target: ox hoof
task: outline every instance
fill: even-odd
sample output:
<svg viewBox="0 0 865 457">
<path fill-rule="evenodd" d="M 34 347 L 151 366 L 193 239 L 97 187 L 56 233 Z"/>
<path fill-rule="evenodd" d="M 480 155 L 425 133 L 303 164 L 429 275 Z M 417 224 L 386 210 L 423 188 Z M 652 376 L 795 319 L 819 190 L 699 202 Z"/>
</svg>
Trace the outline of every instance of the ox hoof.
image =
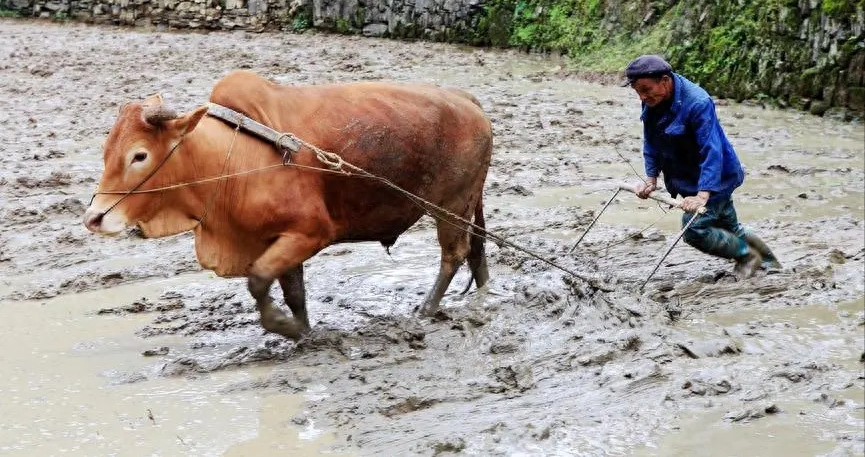
<svg viewBox="0 0 865 457">
<path fill-rule="evenodd" d="M 270 316 L 261 322 L 262 326 L 266 331 L 279 334 L 287 338 L 297 341 L 311 330 L 308 326 L 294 318 L 290 318 L 284 315 L 278 316 Z"/>
<path fill-rule="evenodd" d="M 431 319 L 434 321 L 446 321 L 451 320 L 451 316 L 438 306 L 429 307 L 425 307 L 421 306 L 417 312 L 422 317 Z"/>
<path fill-rule="evenodd" d="M 433 307 L 433 306 L 422 305 L 416 309 L 417 314 L 423 317 L 433 317 L 439 310 L 438 306 Z"/>
</svg>

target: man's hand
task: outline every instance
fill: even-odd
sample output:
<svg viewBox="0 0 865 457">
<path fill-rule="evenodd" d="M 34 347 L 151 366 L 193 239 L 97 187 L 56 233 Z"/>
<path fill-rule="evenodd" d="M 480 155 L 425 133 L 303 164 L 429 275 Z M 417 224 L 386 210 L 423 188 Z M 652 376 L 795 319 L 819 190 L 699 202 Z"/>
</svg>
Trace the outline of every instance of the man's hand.
<svg viewBox="0 0 865 457">
<path fill-rule="evenodd" d="M 656 178 L 648 178 L 645 183 L 638 185 L 636 194 L 639 198 L 643 199 L 647 199 L 651 193 L 657 189 Z"/>
<path fill-rule="evenodd" d="M 708 192 L 699 192 L 698 195 L 684 198 L 681 204 L 681 208 L 688 213 L 694 213 L 707 204 L 709 195 L 708 196 Z"/>
</svg>

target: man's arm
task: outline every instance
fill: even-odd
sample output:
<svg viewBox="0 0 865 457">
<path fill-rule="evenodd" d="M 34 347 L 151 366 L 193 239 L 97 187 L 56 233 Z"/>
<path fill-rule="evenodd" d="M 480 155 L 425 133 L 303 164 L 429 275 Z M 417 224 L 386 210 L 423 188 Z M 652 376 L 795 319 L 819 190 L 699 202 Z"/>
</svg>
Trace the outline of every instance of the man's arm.
<svg viewBox="0 0 865 457">
<path fill-rule="evenodd" d="M 647 178 L 643 184 L 637 187 L 637 195 L 639 198 L 646 199 L 653 191 L 657 189 L 657 178 L 659 174 L 659 170 L 657 168 L 657 152 L 648 140 L 648 129 L 645 124 L 643 128 L 644 132 L 643 150 L 644 164 Z"/>
<path fill-rule="evenodd" d="M 714 104 L 710 98 L 706 101 L 696 104 L 688 120 L 694 129 L 699 154 L 701 158 L 700 169 L 700 176 L 698 182 L 698 194 L 694 197 L 688 197 L 684 199 L 682 206 L 685 211 L 691 212 L 695 211 L 706 204 L 711 194 L 720 190 L 723 167 L 722 144 Z"/>
<path fill-rule="evenodd" d="M 648 128 L 644 123 L 643 130 L 643 153 L 645 170 L 647 177 L 656 179 L 659 175 L 659 171 L 657 167 L 657 151 L 649 141 L 649 133 Z"/>
<path fill-rule="evenodd" d="M 712 193 L 720 191 L 723 168 L 722 143 L 718 121 L 715 110 L 714 103 L 709 99 L 694 106 L 690 121 L 694 129 L 698 148 L 701 159 L 698 189 L 701 193 L 705 192 Z"/>
</svg>

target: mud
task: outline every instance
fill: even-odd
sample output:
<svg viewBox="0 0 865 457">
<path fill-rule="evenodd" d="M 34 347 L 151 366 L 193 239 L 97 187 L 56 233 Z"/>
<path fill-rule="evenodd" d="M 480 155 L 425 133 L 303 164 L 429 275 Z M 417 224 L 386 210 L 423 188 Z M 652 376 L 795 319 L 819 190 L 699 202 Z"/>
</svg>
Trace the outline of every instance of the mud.
<svg viewBox="0 0 865 457">
<path fill-rule="evenodd" d="M 132 441 L 160 454 L 230 455 L 296 450 L 364 455 L 757 455 L 863 455 L 863 401 L 865 220 L 863 126 L 722 101 L 717 110 L 749 173 L 736 196 L 740 218 L 768 242 L 785 267 L 736 282 L 730 263 L 705 256 L 684 245 L 676 247 L 642 293 L 637 289 L 678 231 L 679 214 L 622 193 L 572 255 L 567 250 L 621 182 L 636 182 L 641 169 L 639 103 L 629 90 L 578 77 L 556 60 L 519 53 L 313 34 L 173 33 L 6 19 L 0 22 L 0 102 L 2 106 L 0 172 L 0 295 L 10 382 L 0 393 L 12 403 L 0 430 L 0 450 L 23 455 L 67 450 L 84 454 L 129 451 Z M 436 319 L 419 319 L 412 313 L 435 278 L 437 250 L 431 221 L 424 219 L 398 240 L 388 253 L 374 243 L 330 247 L 305 265 L 312 335 L 296 344 L 263 332 L 244 281 L 220 279 L 198 269 L 189 235 L 144 241 L 131 232 L 110 240 L 89 235 L 79 221 L 101 170 L 101 144 L 121 103 L 159 93 L 183 111 L 204 103 L 214 82 L 232 68 L 251 68 L 288 85 L 383 79 L 427 81 L 471 90 L 491 115 L 497 143 L 486 191 L 488 229 L 573 271 L 604 276 L 616 289 L 605 293 L 509 246 L 487 243 L 492 284 L 464 295 L 458 293 L 470 277 L 461 270 Z"/>
</svg>

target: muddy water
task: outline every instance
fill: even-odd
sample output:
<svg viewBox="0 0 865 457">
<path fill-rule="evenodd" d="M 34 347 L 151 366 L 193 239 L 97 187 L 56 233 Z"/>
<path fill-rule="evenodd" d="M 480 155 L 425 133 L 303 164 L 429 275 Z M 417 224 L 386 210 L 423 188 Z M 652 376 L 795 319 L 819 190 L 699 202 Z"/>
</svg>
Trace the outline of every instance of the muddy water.
<svg viewBox="0 0 865 457">
<path fill-rule="evenodd" d="M 122 455 L 134 451 L 141 454 L 244 455 L 281 451 L 314 455 L 333 439 L 312 421 L 292 423 L 289 419 L 302 411 L 307 395 L 251 392 L 222 395 L 214 402 L 214 394 L 229 385 L 274 372 L 272 368 L 256 367 L 241 371 L 227 371 L 192 379 L 161 377 L 145 384 L 135 384 L 140 375 L 135 372 L 158 369 L 145 354 L 182 344 L 178 337 L 163 337 L 146 340 L 128 337 L 149 321 L 151 317 L 132 314 L 104 316 L 99 313 L 120 301 L 150 299 L 160 291 L 203 278 L 198 274 L 182 276 L 172 280 L 152 281 L 86 293 L 65 295 L 39 303 L 25 302 L 3 304 L 0 313 L 4 326 L 0 342 L 7 351 L 4 361 L 4 381 L 0 390 L 3 401 L 4 418 L 0 442 L 2 455 Z"/>
<path fill-rule="evenodd" d="M 14 454 L 313 455 L 321 453 L 356 455 L 863 455 L 863 240 L 865 133 L 861 124 L 840 123 L 787 111 L 719 102 L 718 113 L 749 174 L 736 196 L 739 216 L 771 245 L 785 267 L 739 283 L 729 273 L 731 265 L 682 245 L 674 249 L 643 293 L 636 290 L 678 229 L 678 213 L 621 193 L 572 256 L 566 252 L 620 182 L 636 183 L 641 169 L 639 105 L 627 89 L 570 78 L 561 61 L 517 53 L 311 34 L 173 33 L 6 20 L 0 21 L 0 97 L 3 152 L 0 158 L 0 314 L 4 347 L 0 450 Z M 306 265 L 312 335 L 297 345 L 261 331 L 243 280 L 221 280 L 198 270 L 189 235 L 156 240 L 95 238 L 78 223 L 101 169 L 99 147 L 121 103 L 159 92 L 182 111 L 204 103 L 215 80 L 233 68 L 251 68 L 288 85 L 378 79 L 425 81 L 462 87 L 476 94 L 493 120 L 497 145 L 484 195 L 489 229 L 572 270 L 606 276 L 617 285 L 613 292 L 601 292 L 511 248 L 487 243 L 493 281 L 483 290 L 457 294 L 469 276 L 462 270 L 445 300 L 442 319 L 420 321 L 411 313 L 433 282 L 438 252 L 431 221 L 424 220 L 399 239 L 389 255 L 375 243 L 330 247 Z"/>
<path fill-rule="evenodd" d="M 675 455 L 681 456 L 696 455 L 717 456 L 740 455 L 764 456 L 779 455 L 825 455 L 835 450 L 837 445 L 825 437 L 837 434 L 849 443 L 835 454 L 861 454 L 861 444 L 852 439 L 860 433 L 865 414 L 862 406 L 865 390 L 861 382 L 842 382 L 818 386 L 803 397 L 800 393 L 775 396 L 770 402 L 766 402 L 761 393 L 755 393 L 741 409 L 725 413 L 714 411 L 693 414 L 683 418 L 674 428 L 673 432 L 643 449 L 636 450 L 633 455 L 646 456 Z M 787 332 L 761 335 L 740 349 L 763 359 L 759 364 L 770 365 L 778 349 L 797 354 L 804 361 L 816 352 L 827 355 L 826 361 L 833 369 L 862 371 L 856 357 L 860 347 L 855 333 L 836 332 L 837 327 L 846 325 L 843 318 L 862 311 L 865 301 L 860 299 L 835 306 L 817 305 L 791 310 L 761 310 L 718 313 L 708 318 L 694 319 L 685 327 L 686 331 L 697 334 L 705 332 L 707 327 L 717 326 L 738 337 L 766 324 L 788 328 Z M 779 411 L 769 415 L 765 411 L 774 405 Z M 754 414 L 763 416 L 756 422 Z"/>
</svg>

